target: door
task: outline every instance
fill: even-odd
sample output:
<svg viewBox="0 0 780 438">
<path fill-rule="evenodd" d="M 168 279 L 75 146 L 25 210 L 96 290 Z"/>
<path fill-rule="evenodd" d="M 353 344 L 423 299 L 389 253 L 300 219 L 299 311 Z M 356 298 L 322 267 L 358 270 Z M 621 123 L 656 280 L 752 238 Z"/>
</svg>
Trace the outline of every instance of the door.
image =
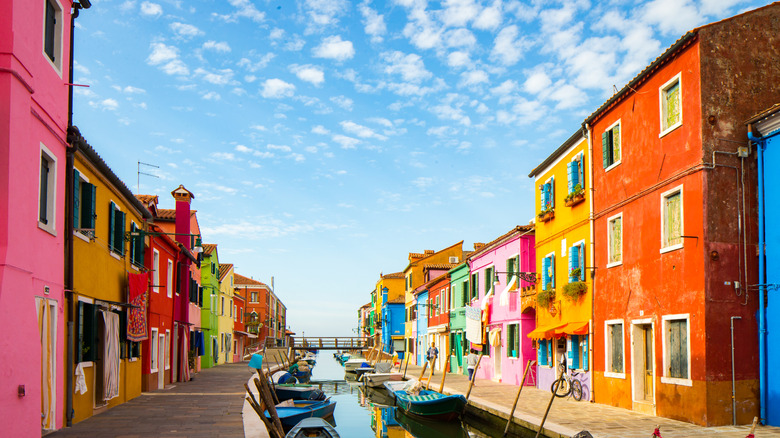
<svg viewBox="0 0 780 438">
<path fill-rule="evenodd" d="M 503 340 L 499 338 L 498 343 L 497 341 L 493 351 L 494 355 L 494 379 L 500 380 L 502 376 L 502 364 L 503 348 L 502 344 Z"/>
<path fill-rule="evenodd" d="M 168 364 L 165 361 L 165 350 L 166 346 L 165 339 L 165 334 L 162 333 L 158 335 L 157 361 L 158 367 L 157 377 L 158 375 L 158 389 L 163 389 L 165 384 L 165 370 Z"/>
<path fill-rule="evenodd" d="M 36 298 L 38 323 L 41 345 L 41 425 L 42 431 L 51 431 L 55 429 L 56 375 L 56 318 L 57 312 L 56 301 L 50 300 L 43 298 Z"/>
<path fill-rule="evenodd" d="M 645 401 L 653 402 L 653 377 L 654 373 L 653 360 L 653 333 L 651 325 L 644 325 L 642 328 L 643 350 L 643 396 Z"/>
<path fill-rule="evenodd" d="M 463 333 L 459 332 L 455 334 L 454 344 L 455 348 L 455 354 L 458 368 L 459 372 L 463 369 L 463 351 L 462 334 Z"/>
</svg>

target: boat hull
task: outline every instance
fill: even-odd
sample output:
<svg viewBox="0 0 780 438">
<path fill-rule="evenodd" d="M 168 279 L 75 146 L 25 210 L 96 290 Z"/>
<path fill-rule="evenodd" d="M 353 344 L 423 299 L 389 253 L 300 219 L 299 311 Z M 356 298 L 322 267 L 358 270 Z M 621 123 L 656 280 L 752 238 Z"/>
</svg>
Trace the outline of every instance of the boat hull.
<svg viewBox="0 0 780 438">
<path fill-rule="evenodd" d="M 431 419 L 442 420 L 451 420 L 457 418 L 464 412 L 466 404 L 466 399 L 461 395 L 444 395 L 435 391 L 422 390 L 419 395 L 412 395 L 405 391 L 401 390 L 395 392 L 396 404 L 401 410 L 410 415 Z"/>
<path fill-rule="evenodd" d="M 336 402 L 329 399 L 322 401 L 302 401 L 304 400 L 295 401 L 294 407 L 276 407 L 277 414 L 282 425 L 286 427 L 293 427 L 298 424 L 301 420 L 314 417 L 319 418 L 328 417 L 334 413 Z M 271 417 L 267 410 L 264 414 L 269 418 Z"/>
<path fill-rule="evenodd" d="M 340 438 L 340 436 L 333 427 L 326 421 L 320 418 L 306 418 L 297 423 L 287 434 L 284 438 L 302 438 L 306 437 L 323 438 Z"/>
</svg>

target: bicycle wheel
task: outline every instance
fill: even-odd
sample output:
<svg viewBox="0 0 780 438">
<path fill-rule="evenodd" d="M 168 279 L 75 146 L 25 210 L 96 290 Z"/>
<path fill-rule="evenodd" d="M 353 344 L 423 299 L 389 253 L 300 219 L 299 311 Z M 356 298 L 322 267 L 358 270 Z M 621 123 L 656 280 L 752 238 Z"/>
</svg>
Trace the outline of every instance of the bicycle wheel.
<svg viewBox="0 0 780 438">
<path fill-rule="evenodd" d="M 571 391 L 571 387 L 567 381 L 562 377 L 553 382 L 551 386 L 551 390 L 555 396 L 560 397 L 564 397 L 568 396 Z"/>
<path fill-rule="evenodd" d="M 571 388 L 572 396 L 576 401 L 580 401 L 583 397 L 582 388 L 581 382 L 575 379 L 573 379 L 571 383 Z"/>
</svg>

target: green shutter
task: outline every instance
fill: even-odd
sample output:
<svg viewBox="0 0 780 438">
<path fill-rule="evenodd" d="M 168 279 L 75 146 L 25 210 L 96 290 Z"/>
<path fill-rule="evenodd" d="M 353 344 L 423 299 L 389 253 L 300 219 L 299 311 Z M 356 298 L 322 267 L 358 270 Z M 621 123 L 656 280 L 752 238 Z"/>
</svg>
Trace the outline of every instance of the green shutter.
<svg viewBox="0 0 780 438">
<path fill-rule="evenodd" d="M 73 171 L 73 219 L 72 224 L 73 228 L 81 228 L 80 215 L 80 203 L 81 199 L 80 192 L 80 174 L 78 170 L 74 168 Z"/>
<path fill-rule="evenodd" d="M 610 165 L 609 160 L 609 144 L 608 131 L 605 131 L 602 135 L 602 148 L 603 168 L 606 169 Z"/>
<path fill-rule="evenodd" d="M 115 250 L 123 256 L 125 252 L 125 246 L 124 231 L 126 223 L 126 216 L 124 212 L 116 210 L 115 214 L 115 218 L 116 222 L 114 229 L 115 235 L 114 240 Z"/>
<path fill-rule="evenodd" d="M 109 250 L 115 250 L 115 225 L 116 227 L 115 220 L 115 212 L 116 210 L 114 202 L 110 202 L 109 209 Z"/>
<path fill-rule="evenodd" d="M 89 213 L 87 215 L 81 214 L 86 220 L 86 228 L 95 230 L 96 210 L 96 185 L 89 184 L 84 188 L 87 189 L 84 193 L 89 195 L 89 199 L 84 199 L 85 207 L 88 208 Z"/>
</svg>

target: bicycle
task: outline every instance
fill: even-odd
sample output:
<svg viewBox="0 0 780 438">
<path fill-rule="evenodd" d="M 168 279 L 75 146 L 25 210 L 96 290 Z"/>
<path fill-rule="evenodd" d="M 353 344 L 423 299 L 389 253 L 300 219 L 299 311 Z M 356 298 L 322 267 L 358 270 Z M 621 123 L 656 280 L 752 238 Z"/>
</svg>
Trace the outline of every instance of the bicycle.
<svg viewBox="0 0 780 438">
<path fill-rule="evenodd" d="M 576 401 L 580 401 L 583 395 L 581 382 L 573 377 L 579 374 L 572 370 L 569 372 L 564 364 L 560 364 L 559 366 L 561 370 L 560 376 L 551 384 L 551 390 L 556 397 L 565 397 L 571 395 Z"/>
</svg>

